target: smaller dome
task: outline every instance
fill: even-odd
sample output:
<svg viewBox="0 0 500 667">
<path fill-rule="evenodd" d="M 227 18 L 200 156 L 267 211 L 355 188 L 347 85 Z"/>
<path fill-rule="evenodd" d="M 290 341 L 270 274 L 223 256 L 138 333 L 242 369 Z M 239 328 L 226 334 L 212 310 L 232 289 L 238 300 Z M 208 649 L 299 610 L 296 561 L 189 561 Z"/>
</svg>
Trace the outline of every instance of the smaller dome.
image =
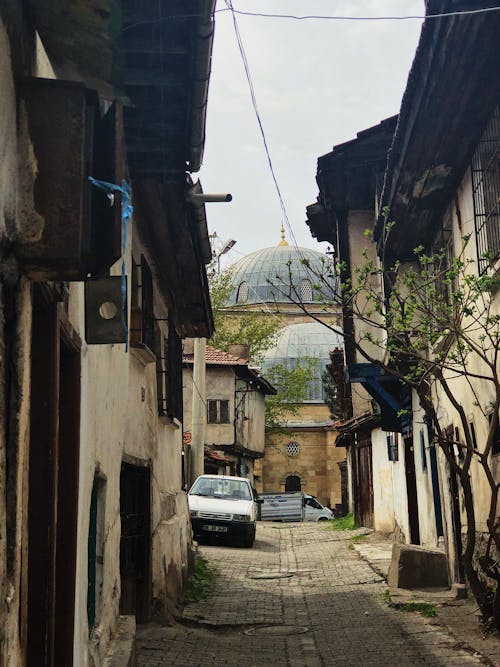
<svg viewBox="0 0 500 667">
<path fill-rule="evenodd" d="M 274 347 L 265 353 L 262 365 L 263 372 L 276 365 L 282 365 L 290 369 L 309 359 L 317 359 L 317 364 L 314 369 L 313 376 L 309 384 L 306 402 L 323 402 L 324 398 L 322 375 L 326 367 L 330 362 L 330 352 L 336 348 L 343 347 L 342 337 L 319 322 L 310 322 L 290 325 L 282 329 L 278 334 L 278 338 Z"/>
</svg>

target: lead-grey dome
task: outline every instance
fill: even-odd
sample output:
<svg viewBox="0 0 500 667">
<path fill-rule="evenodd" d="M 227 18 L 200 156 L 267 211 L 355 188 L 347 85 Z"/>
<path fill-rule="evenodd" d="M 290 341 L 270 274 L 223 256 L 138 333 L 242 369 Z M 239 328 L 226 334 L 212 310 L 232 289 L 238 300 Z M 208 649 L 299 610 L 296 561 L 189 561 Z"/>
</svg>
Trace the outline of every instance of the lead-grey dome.
<svg viewBox="0 0 500 667">
<path fill-rule="evenodd" d="M 319 289 L 319 276 L 324 276 L 327 271 L 332 268 L 329 258 L 318 251 L 306 248 L 290 246 L 285 241 L 277 246 L 261 249 L 246 256 L 230 267 L 234 289 L 230 297 L 227 305 L 244 304 L 254 304 L 264 302 L 297 302 L 297 296 L 290 290 L 296 290 L 302 303 L 327 302 L 334 300 L 335 292 L 333 286 L 336 282 L 332 279 L 332 287 L 322 284 Z"/>
<path fill-rule="evenodd" d="M 262 364 L 262 368 L 264 375 L 269 368 L 276 365 L 281 365 L 291 369 L 308 359 L 317 359 L 317 364 L 314 369 L 313 377 L 309 384 L 306 402 L 322 402 L 324 398 L 322 378 L 322 374 L 330 360 L 329 353 L 336 348 L 343 347 L 342 337 L 321 323 L 315 322 L 288 325 L 280 331 L 274 347 L 266 352 Z"/>
</svg>

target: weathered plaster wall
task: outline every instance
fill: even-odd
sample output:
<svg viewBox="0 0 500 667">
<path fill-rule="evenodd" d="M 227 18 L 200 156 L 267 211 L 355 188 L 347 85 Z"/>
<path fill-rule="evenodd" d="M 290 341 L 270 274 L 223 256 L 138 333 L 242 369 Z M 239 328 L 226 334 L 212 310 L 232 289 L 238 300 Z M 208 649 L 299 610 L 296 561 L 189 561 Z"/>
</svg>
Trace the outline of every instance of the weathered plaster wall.
<svg viewBox="0 0 500 667">
<path fill-rule="evenodd" d="M 354 283 L 356 283 L 356 268 L 363 267 L 369 259 L 378 265 L 378 261 L 375 244 L 365 235 L 365 231 L 373 228 L 373 211 L 351 210 L 348 216 L 348 227 L 349 257 L 351 265 L 351 271 Z M 382 359 L 385 353 L 384 346 L 385 337 L 380 329 L 375 328 L 370 324 L 365 322 L 354 313 L 354 321 L 355 337 L 372 359 Z M 363 295 L 359 295 L 356 303 L 355 310 L 364 312 L 373 307 Z M 370 279 L 370 289 L 377 294 L 381 294 L 382 288 L 380 276 L 376 275 Z M 371 333 L 375 339 L 380 339 L 380 344 L 376 345 L 363 339 L 366 333 Z M 356 355 L 356 362 L 361 363 L 366 362 L 366 358 L 357 350 Z M 376 320 L 378 316 L 374 314 L 369 318 Z"/>
<path fill-rule="evenodd" d="M 387 433 L 378 428 L 371 431 L 372 447 L 372 462 L 374 502 L 374 529 L 383 533 L 393 533 L 395 528 L 394 507 L 395 503 L 395 499 L 393 495 L 393 473 L 394 463 L 388 459 L 387 444 Z"/>
<path fill-rule="evenodd" d="M 445 215 L 452 223 L 453 244 L 455 256 L 463 252 L 465 262 L 472 261 L 467 270 L 477 272 L 477 256 L 471 174 L 468 170 L 457 190 L 456 201 L 452 201 Z M 487 415 L 491 411 L 490 404 L 494 397 L 494 391 L 491 382 L 470 377 L 468 382 L 464 377 L 449 378 L 449 384 L 453 395 L 463 406 L 468 423 L 473 423 L 479 452 L 484 448 L 488 431 L 488 422 Z M 486 518 L 489 511 L 491 492 L 484 473 L 475 457 L 471 466 L 471 470 L 476 528 L 478 532 L 486 532 Z M 436 397 L 441 426 L 446 427 L 451 425 L 457 429 L 461 442 L 465 442 L 463 429 L 457 412 L 443 392 L 439 390 Z M 484 364 L 474 355 L 470 355 L 467 361 L 467 369 L 469 373 L 491 375 Z M 443 487 L 449 489 L 449 467 L 441 454 L 440 461 L 440 469 Z M 490 456 L 490 464 L 494 477 L 499 481 L 500 467 L 500 455 Z M 451 509 L 447 507 L 446 518 L 448 529 L 450 551 L 454 552 L 451 516 Z M 500 314 L 500 292 L 498 291 L 490 296 L 492 300 L 492 314 Z M 462 529 L 464 533 L 467 525 L 462 491 L 460 491 L 460 502 Z M 464 249 L 463 238 L 471 236 Z"/>
<path fill-rule="evenodd" d="M 253 390 L 252 386 L 249 386 L 247 381 L 241 380 L 236 380 L 236 395 L 238 419 L 237 426 L 237 434 L 239 443 L 246 448 L 259 453 L 264 453 L 265 435 L 265 397 L 261 392 Z"/>
</svg>

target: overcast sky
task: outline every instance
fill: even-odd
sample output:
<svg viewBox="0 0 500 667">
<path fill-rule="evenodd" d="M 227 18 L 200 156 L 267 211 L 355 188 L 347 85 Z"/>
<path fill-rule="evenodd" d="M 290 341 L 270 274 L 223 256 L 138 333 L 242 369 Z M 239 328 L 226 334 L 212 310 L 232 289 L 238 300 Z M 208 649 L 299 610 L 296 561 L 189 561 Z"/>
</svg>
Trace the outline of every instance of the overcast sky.
<svg viewBox="0 0 500 667">
<path fill-rule="evenodd" d="M 317 198 L 315 178 L 317 157 L 331 150 L 334 145 L 355 137 L 357 133 L 398 112 L 421 27 L 421 21 L 304 21 L 238 16 L 238 23 L 248 58 L 258 104 L 278 179 L 298 245 L 323 249 L 310 235 L 305 219 L 305 207 Z M 231 192 L 234 200 L 228 204 L 207 204 L 208 227 L 222 240 L 235 239 L 238 243 L 224 258 L 223 264 L 230 263 L 255 250 L 277 244 L 280 238 L 281 213 L 254 112 L 229 12 L 217 12 L 207 120 L 207 136 L 203 167 L 199 174 L 205 192 Z M 232 0 L 236 9 L 272 13 L 368 16 L 424 14 L 424 0 Z M 223 0 L 218 0 L 217 9 L 225 7 Z"/>
</svg>

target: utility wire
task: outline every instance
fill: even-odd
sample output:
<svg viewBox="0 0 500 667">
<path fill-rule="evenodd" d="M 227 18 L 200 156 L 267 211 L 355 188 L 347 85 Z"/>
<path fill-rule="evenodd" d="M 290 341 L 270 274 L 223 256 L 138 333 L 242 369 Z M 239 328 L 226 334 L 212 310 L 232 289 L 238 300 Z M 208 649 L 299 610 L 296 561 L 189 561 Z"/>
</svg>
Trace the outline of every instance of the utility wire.
<svg viewBox="0 0 500 667">
<path fill-rule="evenodd" d="M 256 96 L 249 65 L 239 28 L 236 16 L 237 10 L 235 10 L 233 5 L 232 0 L 225 0 L 227 10 L 231 12 L 235 34 L 239 51 L 242 59 L 246 78 L 249 87 L 252 104 L 258 124 L 264 147 L 270 171 L 278 198 L 284 222 L 288 230 L 292 244 L 303 264 L 307 273 L 312 277 L 314 276 L 300 246 L 299 246 L 289 219 L 285 203 L 281 191 L 272 160 L 261 116 L 258 108 Z"/>
<path fill-rule="evenodd" d="M 254 87 L 248 61 L 236 18 L 237 10 L 233 8 L 232 0 L 225 0 L 227 8 L 231 13 L 236 38 L 239 51 L 241 56 L 253 106 L 262 139 L 269 167 L 278 198 L 283 218 L 294 244 L 298 249 L 298 245 L 289 220 L 285 204 L 278 181 L 271 156 L 267 140 L 258 106 Z"/>
<path fill-rule="evenodd" d="M 227 7 L 216 10 L 216 13 L 230 11 L 234 14 L 253 17 L 281 19 L 302 20 L 318 20 L 341 21 L 391 21 L 414 20 L 424 20 L 458 16 L 482 14 L 489 12 L 500 11 L 500 6 L 469 10 L 465 10 L 425 15 L 398 15 L 376 16 L 352 16 L 330 15 L 298 15 L 260 12 L 255 12 L 235 9 L 231 6 Z"/>
</svg>

